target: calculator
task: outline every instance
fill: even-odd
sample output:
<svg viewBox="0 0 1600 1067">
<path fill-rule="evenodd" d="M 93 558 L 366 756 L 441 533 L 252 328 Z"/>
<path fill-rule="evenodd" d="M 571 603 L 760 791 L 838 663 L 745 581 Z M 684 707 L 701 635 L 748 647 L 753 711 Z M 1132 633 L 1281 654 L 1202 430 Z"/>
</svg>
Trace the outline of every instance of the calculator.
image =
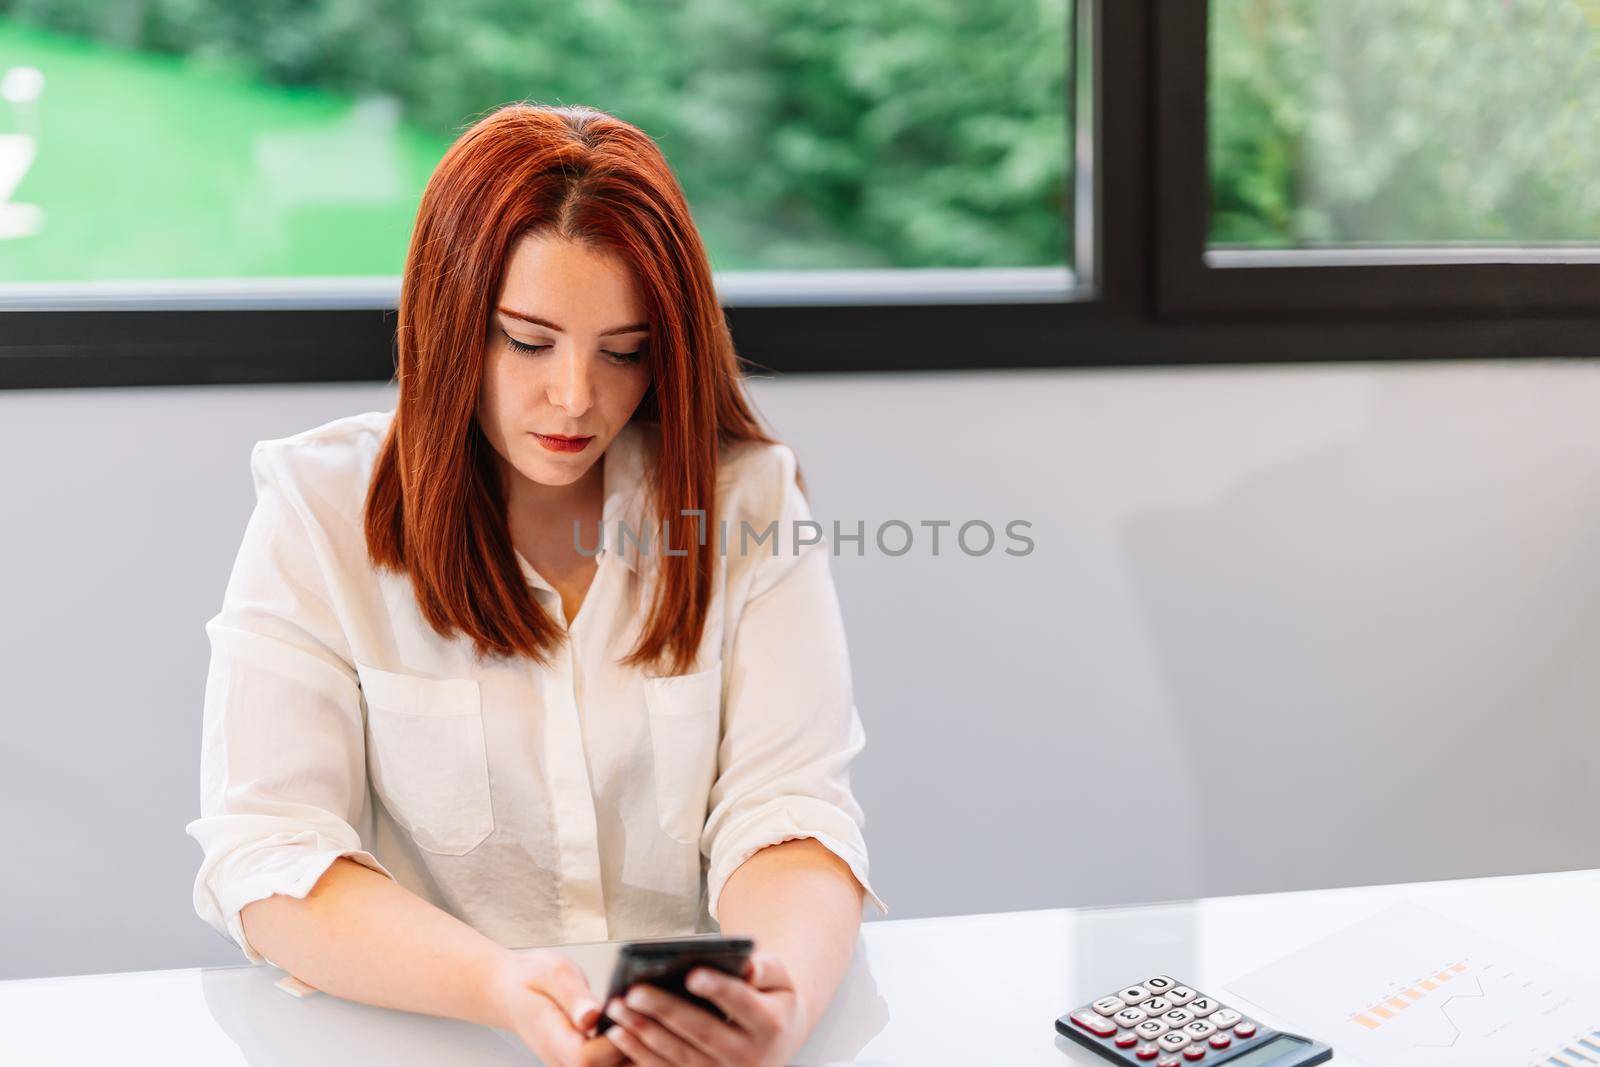
<svg viewBox="0 0 1600 1067">
<path fill-rule="evenodd" d="M 1112 1063 L 1161 1067 L 1187 1067 L 1195 1063 L 1245 1067 L 1308 1067 L 1332 1059 L 1332 1049 L 1325 1044 L 1263 1026 L 1217 999 L 1161 974 L 1112 993 L 1056 1019 L 1055 1026 L 1061 1034 L 1091 1049 Z"/>
</svg>

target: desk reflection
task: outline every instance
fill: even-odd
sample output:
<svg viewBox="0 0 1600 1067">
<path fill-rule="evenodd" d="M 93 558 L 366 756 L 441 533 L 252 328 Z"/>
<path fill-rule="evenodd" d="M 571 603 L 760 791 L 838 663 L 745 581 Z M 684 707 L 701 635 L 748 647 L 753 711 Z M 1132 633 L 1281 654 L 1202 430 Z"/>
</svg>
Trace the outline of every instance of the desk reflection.
<svg viewBox="0 0 1600 1067">
<path fill-rule="evenodd" d="M 200 975 L 204 1004 L 217 1025 L 236 1046 L 249 1067 L 297 1067 L 317 1063 L 448 1063 L 455 1067 L 528 1067 L 541 1061 L 511 1034 L 472 1024 L 363 1005 L 324 994 L 296 998 L 275 987 L 283 972 L 266 966 L 206 969 Z M 890 1013 L 872 975 L 866 947 L 860 939 L 838 993 L 794 1063 L 798 1067 L 857 1062 L 854 1056 L 886 1026 Z M 618 949 L 617 943 L 561 946 L 581 966 L 596 992 L 605 990 Z"/>
<path fill-rule="evenodd" d="M 298 1067 L 321 1063 L 446 1063 L 463 1067 L 524 1067 L 540 1061 L 509 1036 L 482 1026 L 363 1005 L 322 994 L 297 999 L 274 986 L 283 973 L 270 967 L 240 967 L 202 971 L 202 989 L 206 1006 L 219 1028 L 237 1045 L 244 1061 L 253 1067 Z"/>
<path fill-rule="evenodd" d="M 888 1004 L 880 992 L 871 968 L 869 948 L 859 934 L 854 952 L 848 969 L 835 996 L 808 1040 L 799 1051 L 794 1062 L 801 1065 L 822 1065 L 836 1063 L 849 1063 L 887 1067 L 886 1061 L 877 1060 L 859 1060 L 855 1058 L 868 1043 L 885 1029 L 889 1020 Z"/>
</svg>

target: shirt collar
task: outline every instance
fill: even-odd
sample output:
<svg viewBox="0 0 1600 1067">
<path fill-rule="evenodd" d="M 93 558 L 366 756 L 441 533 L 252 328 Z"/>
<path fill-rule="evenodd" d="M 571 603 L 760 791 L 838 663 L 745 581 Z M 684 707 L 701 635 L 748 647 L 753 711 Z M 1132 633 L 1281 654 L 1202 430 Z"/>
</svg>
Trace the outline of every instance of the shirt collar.
<svg viewBox="0 0 1600 1067">
<path fill-rule="evenodd" d="M 615 554 L 630 571 L 639 572 L 639 540 L 643 538 L 645 469 L 650 443 L 638 421 L 629 421 L 615 436 L 602 457 L 603 499 L 602 519 L 603 542 L 598 558 Z M 554 592 L 554 588 L 537 572 L 520 552 L 513 549 L 518 565 L 525 579 L 534 587 Z M 593 548 L 598 531 L 591 529 L 580 529 L 580 542 L 586 549 Z M 621 525 L 626 525 L 629 536 L 621 536 Z"/>
</svg>

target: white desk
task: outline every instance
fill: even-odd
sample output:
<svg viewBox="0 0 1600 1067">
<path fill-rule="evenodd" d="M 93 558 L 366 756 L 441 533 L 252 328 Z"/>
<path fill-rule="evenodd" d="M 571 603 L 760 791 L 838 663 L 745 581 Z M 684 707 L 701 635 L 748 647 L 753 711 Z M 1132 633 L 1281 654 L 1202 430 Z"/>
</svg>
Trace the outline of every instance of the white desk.
<svg viewBox="0 0 1600 1067">
<path fill-rule="evenodd" d="M 1054 1033 L 1057 1015 L 1150 973 L 1171 973 L 1216 993 L 1229 981 L 1398 900 L 1409 899 L 1483 930 L 1584 978 L 1600 977 L 1600 870 L 1570 873 L 1212 899 L 1148 906 L 1050 910 L 866 923 L 841 991 L 797 1060 L 804 1064 L 848 1062 L 909 1067 L 992 1064 L 1021 1067 L 1103 1063 Z M 282 973 L 273 968 L 245 966 L 0 982 L 0 1065 L 103 1067 L 112 1063 L 184 1067 L 383 1064 L 481 1067 L 536 1062 L 513 1038 L 485 1028 L 357 1005 L 324 995 L 298 1000 L 273 987 Z M 602 991 L 616 950 L 613 944 L 566 947 Z M 1261 1013 L 1262 1021 L 1294 1030 L 1293 1022 Z M 1355 1066 L 1361 1062 L 1336 1050 L 1334 1063 Z"/>
</svg>

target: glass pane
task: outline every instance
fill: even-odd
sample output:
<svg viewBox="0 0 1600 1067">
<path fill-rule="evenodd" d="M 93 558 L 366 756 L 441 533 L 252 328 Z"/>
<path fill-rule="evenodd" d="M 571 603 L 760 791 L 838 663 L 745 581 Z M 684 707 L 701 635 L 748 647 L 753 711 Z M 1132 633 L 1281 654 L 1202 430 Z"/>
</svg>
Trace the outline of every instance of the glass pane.
<svg viewBox="0 0 1600 1067">
<path fill-rule="evenodd" d="M 689 4 L 626 0 L 608 4 L 344 2 L 141 0 L 85 5 L 79 0 L 0 0 L 0 293 L 6 282 L 393 277 L 399 273 L 420 191 L 447 145 L 477 114 L 510 100 L 594 104 L 640 126 L 658 141 L 681 179 L 718 271 L 1069 266 L 1064 218 L 1070 180 L 1065 79 L 1070 0 L 909 0 L 864 4 L 849 0 L 698 0 Z"/>
<path fill-rule="evenodd" d="M 1267 249 L 1357 245 L 1529 245 L 1600 240 L 1600 0 L 1211 0 L 1209 36 L 1209 156 L 1212 246 Z"/>
</svg>

